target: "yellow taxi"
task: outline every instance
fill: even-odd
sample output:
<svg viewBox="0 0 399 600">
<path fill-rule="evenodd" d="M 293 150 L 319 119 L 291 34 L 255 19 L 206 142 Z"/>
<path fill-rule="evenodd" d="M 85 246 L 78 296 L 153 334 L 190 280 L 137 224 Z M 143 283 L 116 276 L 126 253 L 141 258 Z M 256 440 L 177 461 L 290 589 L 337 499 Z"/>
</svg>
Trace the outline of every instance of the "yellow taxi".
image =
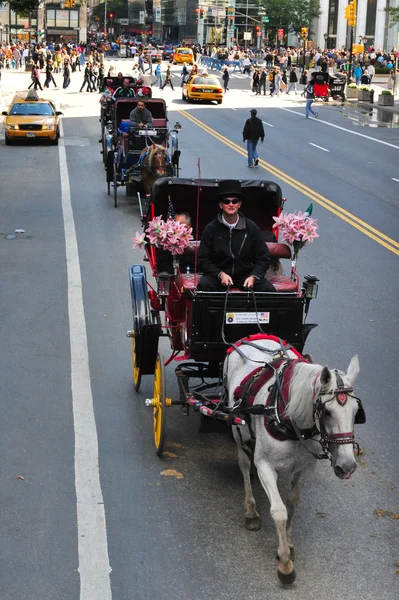
<svg viewBox="0 0 399 600">
<path fill-rule="evenodd" d="M 5 141 L 6 145 L 12 144 L 15 140 L 28 139 L 34 139 L 47 140 L 54 145 L 58 145 L 59 133 L 59 118 L 63 113 L 60 111 L 56 111 L 54 104 L 50 101 L 39 97 L 33 89 L 26 95 L 17 94 L 13 99 L 8 110 L 1 113 L 5 116 L 4 122 L 5 128 Z"/>
<path fill-rule="evenodd" d="M 180 47 L 175 49 L 173 59 L 173 64 L 181 64 L 185 62 L 188 64 L 194 64 L 194 55 L 192 50 L 193 49 Z"/>
<path fill-rule="evenodd" d="M 182 91 L 182 99 L 191 102 L 195 100 L 206 101 L 217 101 L 218 105 L 222 103 L 223 95 L 223 91 L 219 81 L 216 78 L 206 74 L 192 76 L 187 82 L 183 84 Z"/>
</svg>

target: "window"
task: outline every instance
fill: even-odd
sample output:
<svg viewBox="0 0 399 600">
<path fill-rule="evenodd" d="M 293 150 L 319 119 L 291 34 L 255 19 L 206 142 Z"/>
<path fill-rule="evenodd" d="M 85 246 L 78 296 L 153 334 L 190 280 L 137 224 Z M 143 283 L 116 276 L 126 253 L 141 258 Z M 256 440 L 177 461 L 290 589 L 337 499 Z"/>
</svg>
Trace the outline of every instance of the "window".
<svg viewBox="0 0 399 600">
<path fill-rule="evenodd" d="M 69 11 L 56 10 L 56 27 L 61 27 L 68 28 L 69 26 Z"/>
<path fill-rule="evenodd" d="M 30 104 L 26 103 L 14 104 L 10 111 L 10 115 L 31 115 L 50 116 L 55 114 L 52 108 L 49 104 L 39 103 L 34 103 Z"/>
<path fill-rule="evenodd" d="M 71 10 L 69 11 L 70 21 L 70 27 L 78 27 L 79 25 L 79 11 L 77 10 Z"/>
<path fill-rule="evenodd" d="M 53 9 L 47 9 L 47 26 L 50 27 L 55 27 L 55 10 Z"/>
</svg>

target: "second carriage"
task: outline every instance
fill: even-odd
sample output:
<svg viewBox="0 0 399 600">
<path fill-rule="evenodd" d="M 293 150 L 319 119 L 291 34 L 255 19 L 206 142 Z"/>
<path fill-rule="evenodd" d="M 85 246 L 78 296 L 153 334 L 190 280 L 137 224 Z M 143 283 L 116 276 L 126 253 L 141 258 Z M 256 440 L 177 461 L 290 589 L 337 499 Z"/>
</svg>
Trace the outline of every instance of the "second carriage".
<svg viewBox="0 0 399 600">
<path fill-rule="evenodd" d="M 263 233 L 274 266 L 267 276 L 274 286 L 275 292 L 254 292 L 232 289 L 229 293 L 199 291 L 197 285 L 202 275 L 197 269 L 197 254 L 202 230 L 216 215 L 219 180 L 202 180 L 199 187 L 195 180 L 163 178 L 154 182 L 150 200 L 142 217 L 144 231 L 161 215 L 166 219 L 170 211 L 196 214 L 193 240 L 178 258 L 150 243 L 145 244 L 146 258 L 155 279 L 155 284 L 142 263 L 129 267 L 129 275 L 134 325 L 127 335 L 132 338 L 132 360 L 134 387 L 139 391 L 142 375 L 154 375 L 154 396 L 146 402 L 154 410 L 154 440 L 157 453 L 162 454 L 165 434 L 165 413 L 168 406 L 181 405 L 186 412 L 191 408 L 208 417 L 227 422 L 230 418 L 223 401 L 223 387 L 221 379 L 221 366 L 230 345 L 245 337 L 272 334 L 281 338 L 302 352 L 308 334 L 315 325 L 306 322 L 311 300 L 317 296 L 317 277 L 308 276 L 301 282 L 292 260 L 292 248 L 285 243 L 271 242 L 274 217 L 278 217 L 284 204 L 280 187 L 275 182 L 250 180 L 241 182 L 241 188 L 246 195 L 244 215 L 255 221 Z M 165 367 L 174 360 L 178 360 L 175 371 L 181 397 L 172 399 L 166 397 Z M 159 350 L 159 339 L 163 336 L 169 337 L 171 352 L 166 362 Z M 281 272 L 279 261 L 285 259 L 288 263 L 287 275 Z M 211 384 L 203 382 L 212 378 Z M 204 383 L 198 386 L 198 379 Z"/>
<path fill-rule="evenodd" d="M 180 124 L 176 123 L 173 129 L 169 129 L 166 104 L 164 100 L 159 98 L 145 98 L 146 107 L 152 114 L 153 126 L 149 128 L 141 128 L 131 126 L 129 117 L 131 112 L 136 106 L 141 97 L 131 98 L 120 98 L 115 101 L 114 106 L 112 127 L 106 132 L 104 147 L 104 157 L 108 195 L 113 187 L 114 204 L 117 208 L 118 188 L 125 187 L 127 195 L 132 195 L 137 192 L 139 200 L 142 193 L 148 193 L 153 181 L 160 176 L 178 177 L 180 152 L 178 148 L 178 133 L 180 129 Z"/>
</svg>

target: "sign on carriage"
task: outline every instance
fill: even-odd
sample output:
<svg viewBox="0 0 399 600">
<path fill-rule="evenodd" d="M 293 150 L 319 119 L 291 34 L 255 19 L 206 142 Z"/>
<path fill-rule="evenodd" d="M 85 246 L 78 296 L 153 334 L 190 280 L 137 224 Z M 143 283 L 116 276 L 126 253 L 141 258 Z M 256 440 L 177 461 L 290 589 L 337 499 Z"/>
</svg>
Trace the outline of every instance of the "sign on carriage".
<svg viewBox="0 0 399 600">
<path fill-rule="evenodd" d="M 266 323 L 270 322 L 270 312 L 258 312 L 260 313 L 252 312 L 239 312 L 237 313 L 226 313 L 226 324 L 247 324 Z"/>
</svg>

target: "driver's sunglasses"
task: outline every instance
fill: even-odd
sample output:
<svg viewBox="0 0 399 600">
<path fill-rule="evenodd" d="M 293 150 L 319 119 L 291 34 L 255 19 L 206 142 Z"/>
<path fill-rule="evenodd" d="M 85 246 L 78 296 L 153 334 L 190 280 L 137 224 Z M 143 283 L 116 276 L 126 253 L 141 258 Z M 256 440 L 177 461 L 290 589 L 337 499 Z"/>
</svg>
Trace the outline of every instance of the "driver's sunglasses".
<svg viewBox="0 0 399 600">
<path fill-rule="evenodd" d="M 225 198 L 227 199 L 222 200 L 222 203 L 226 205 L 231 204 L 235 205 L 236 204 L 240 202 L 239 199 L 233 198 L 234 199 L 229 199 Z"/>
</svg>

